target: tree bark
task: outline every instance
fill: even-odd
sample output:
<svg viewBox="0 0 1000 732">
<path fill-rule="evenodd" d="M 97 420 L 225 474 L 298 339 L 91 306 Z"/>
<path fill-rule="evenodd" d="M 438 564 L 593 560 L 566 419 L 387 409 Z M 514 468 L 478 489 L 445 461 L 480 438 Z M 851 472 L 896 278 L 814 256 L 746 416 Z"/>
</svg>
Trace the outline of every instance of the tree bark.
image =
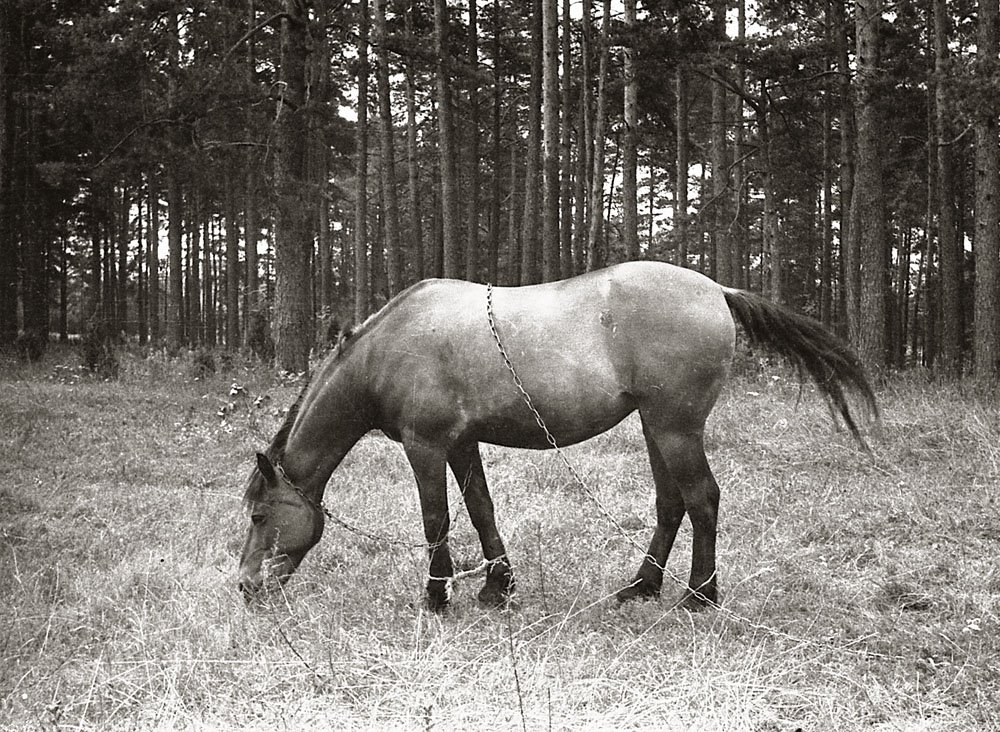
<svg viewBox="0 0 1000 732">
<path fill-rule="evenodd" d="M 169 251 L 167 329 L 169 347 L 176 349 L 184 342 L 183 299 L 183 275 L 182 271 L 183 259 L 182 245 L 183 213 L 182 209 L 183 201 L 176 161 L 168 161 L 165 167 L 167 177 L 166 186 L 168 214 L 168 245 Z M 168 84 L 168 100 L 173 100 L 176 96 L 176 80 L 180 51 L 177 12 L 171 12 L 168 17 L 169 25 L 169 33 L 171 78 Z M 177 139 L 177 130 L 171 132 L 176 143 Z"/>
<path fill-rule="evenodd" d="M 998 122 L 995 108 L 981 103 L 975 118 L 975 264 L 976 268 L 974 349 L 976 379 L 985 387 L 995 387 L 1000 367 L 1000 148 L 998 144 Z M 991 68 L 996 70 L 998 61 L 998 0 L 979 0 L 978 11 L 977 61 L 984 77 Z"/>
<path fill-rule="evenodd" d="M 560 276 L 564 279 L 573 275 L 573 172 L 572 149 L 572 48 L 571 44 L 572 24 L 570 0 L 562 0 L 562 17 L 563 27 L 561 36 L 562 48 L 562 76 L 560 90 L 560 105 L 562 116 L 560 147 L 560 175 L 561 179 L 560 200 L 559 248 L 560 252 Z"/>
<path fill-rule="evenodd" d="M 147 313 L 150 342 L 158 346 L 161 336 L 160 326 L 159 255 L 159 196 L 154 175 L 150 172 L 147 177 L 147 198 L 148 202 L 147 211 L 148 216 L 146 253 L 147 261 Z"/>
<path fill-rule="evenodd" d="M 561 274 L 559 221 L 560 183 L 559 86 L 558 56 L 559 52 L 558 19 L 558 0 L 543 0 L 542 16 L 543 34 L 543 169 L 542 275 L 544 281 L 558 280 Z"/>
<path fill-rule="evenodd" d="M 456 163 L 457 153 L 455 141 L 451 92 L 451 83 L 446 56 L 448 52 L 447 40 L 448 12 L 446 0 L 434 0 L 435 48 L 437 63 L 436 75 L 437 83 L 441 192 L 443 248 L 443 275 L 447 278 L 456 278 L 461 276 L 460 267 L 461 243 L 459 239 L 459 207 Z"/>
<path fill-rule="evenodd" d="M 248 340 L 252 332 L 251 322 L 257 313 L 264 308 L 260 289 L 258 247 L 259 236 L 258 191 L 258 181 L 261 172 L 259 158 L 252 147 L 248 147 L 245 157 L 244 228 L 245 254 L 244 252 L 246 274 L 245 281 L 246 293 L 243 318 L 244 346 L 249 346 Z M 256 84 L 256 61 L 254 41 L 252 35 L 247 41 L 246 75 L 248 87 L 253 88 Z M 257 123 L 253 106 L 248 105 L 245 122 L 248 138 L 255 131 Z M 256 26 L 255 0 L 247 0 L 248 30 Z"/>
<path fill-rule="evenodd" d="M 761 83 L 760 101 L 758 108 L 758 128 L 760 140 L 761 154 L 763 198 L 762 241 L 762 248 L 764 255 L 762 263 L 762 290 L 773 302 L 784 302 L 783 257 L 778 234 L 776 209 L 774 198 L 774 175 L 769 113 L 770 109 L 766 78 Z M 718 196 L 713 185 L 713 197 Z"/>
<path fill-rule="evenodd" d="M 361 0 L 358 39 L 358 90 L 355 150 L 356 162 L 355 174 L 354 253 L 355 259 L 354 320 L 360 324 L 370 312 L 371 294 L 367 235 L 368 201 L 367 181 L 368 167 L 368 98 L 369 76 L 369 0 Z"/>
<path fill-rule="evenodd" d="M 941 333 L 938 366 L 944 374 L 955 376 L 961 372 L 962 324 L 961 280 L 962 252 L 961 243 L 956 235 L 955 186 L 955 172 L 950 141 L 954 136 L 949 100 L 947 92 L 949 16 L 945 0 L 934 0 L 935 95 L 938 174 L 938 188 L 937 192 L 941 293 Z"/>
<path fill-rule="evenodd" d="M 675 203 L 676 255 L 676 263 L 681 266 L 688 267 L 688 220 L 689 143 L 688 122 L 689 106 L 687 72 L 683 63 L 679 63 L 676 68 L 675 90 L 676 102 L 676 180 Z"/>
<path fill-rule="evenodd" d="M 846 0 L 831 0 L 836 47 L 839 89 L 840 144 L 839 189 L 841 266 L 843 271 L 840 305 L 841 320 L 852 343 L 857 343 L 857 331 L 860 307 L 860 260 L 859 241 L 850 231 L 855 173 L 855 146 L 856 130 L 851 66 L 849 61 L 848 20 L 846 12 Z"/>
<path fill-rule="evenodd" d="M 313 332 L 310 260 L 312 249 L 309 224 L 302 195 L 307 183 L 306 173 L 307 131 L 304 116 L 307 47 L 306 42 L 306 0 L 284 0 L 284 15 L 281 25 L 280 93 L 276 117 L 275 184 L 276 221 L 275 254 L 275 294 L 274 327 L 276 364 L 279 369 L 294 372 L 308 372 Z"/>
<path fill-rule="evenodd" d="M 631 260 L 639 259 L 637 172 L 638 164 L 637 140 L 638 130 L 638 85 L 636 75 L 636 0 L 625 0 L 624 17 L 626 39 L 624 46 L 624 96 L 623 103 L 624 129 L 622 158 L 623 174 L 622 186 L 623 202 L 623 223 L 626 259 Z"/>
<path fill-rule="evenodd" d="M 403 278 L 399 228 L 399 211 L 395 162 L 395 149 L 389 79 L 389 65 L 388 34 L 386 28 L 386 5 L 389 0 L 375 0 L 374 30 L 378 52 L 376 73 L 380 123 L 381 183 L 383 194 L 384 245 L 386 256 L 389 298 L 401 291 Z"/>
<path fill-rule="evenodd" d="M 860 310 L 856 333 L 859 355 L 871 371 L 879 372 L 886 366 L 887 232 L 880 132 L 885 127 L 885 115 L 879 101 L 884 85 L 884 73 L 880 67 L 881 44 L 882 0 L 858 0 L 856 5 L 857 69 L 857 162 L 851 219 L 851 236 L 855 238 L 860 253 L 861 279 Z"/>
<path fill-rule="evenodd" d="M 466 217 L 467 227 L 464 243 L 465 278 L 469 281 L 479 281 L 480 251 L 480 189 L 481 185 L 480 158 L 480 91 L 477 71 L 479 66 L 478 23 L 478 0 L 469 0 L 468 57 L 468 62 L 474 71 L 468 78 L 469 126 L 471 133 L 468 139 L 469 146 L 468 171 L 468 204 Z"/>
<path fill-rule="evenodd" d="M 226 209 L 225 232 L 226 254 L 225 300 L 226 306 L 226 346 L 228 351 L 236 351 L 241 347 L 239 306 L 240 300 L 240 286 L 241 280 L 239 248 L 240 239 L 239 222 L 239 211 L 237 203 L 237 190 L 234 178 L 227 178 L 224 195 Z"/>
<path fill-rule="evenodd" d="M 727 137 L 726 131 L 727 96 L 723 80 L 729 70 L 722 57 L 726 36 L 726 20 L 727 0 L 713 0 L 713 33 L 715 41 L 714 74 L 718 77 L 711 86 L 711 129 L 712 203 L 712 237 L 714 242 L 713 273 L 718 282 L 724 285 L 733 285 L 732 246 L 730 232 L 731 212 L 728 205 L 729 174 Z"/>
<path fill-rule="evenodd" d="M 588 271 L 603 267 L 607 260 L 606 245 L 604 239 L 604 208 L 603 203 L 605 155 L 605 132 L 607 120 L 607 84 L 609 57 L 610 9 L 610 0 L 603 0 L 602 26 L 598 70 L 598 87 L 593 140 L 593 174 L 590 199 L 590 209 L 589 246 L 587 260 Z"/>
<path fill-rule="evenodd" d="M 539 249 L 541 244 L 538 228 L 538 220 L 540 212 L 539 185 L 540 149 L 542 129 L 543 41 L 542 0 L 533 0 L 531 16 L 531 74 L 528 98 L 528 131 L 526 159 L 524 199 L 524 214 L 522 222 L 520 284 L 533 284 L 540 281 L 539 263 Z"/>
<path fill-rule="evenodd" d="M 3 265 L 0 269 L 0 346 L 12 344 L 17 337 L 17 273 L 19 269 L 18 235 L 14 207 L 14 195 L 13 174 L 15 165 L 16 87 L 20 77 L 19 44 L 15 43 L 15 30 L 19 24 L 20 4 L 0 2 L 0 97 L 0 261 Z"/>
<path fill-rule="evenodd" d="M 416 88 L 413 65 L 408 63 L 404 65 L 407 115 L 407 148 L 408 194 L 411 220 L 410 225 L 413 244 L 413 260 L 417 278 L 422 279 L 427 276 L 427 268 L 425 258 L 419 173 L 416 104 L 415 92 Z M 408 35 L 413 35 L 413 4 L 412 0 L 405 17 L 405 27 Z"/>
<path fill-rule="evenodd" d="M 489 215 L 490 219 L 487 270 L 487 282 L 498 283 L 502 208 L 501 204 L 502 174 L 505 162 L 502 149 L 503 79 L 504 70 L 501 56 L 502 12 L 500 0 L 494 0 L 492 14 L 492 32 L 494 69 L 492 109 L 492 178 L 490 194 Z M 511 205 L 513 205 L 513 196 L 511 196 Z"/>
</svg>

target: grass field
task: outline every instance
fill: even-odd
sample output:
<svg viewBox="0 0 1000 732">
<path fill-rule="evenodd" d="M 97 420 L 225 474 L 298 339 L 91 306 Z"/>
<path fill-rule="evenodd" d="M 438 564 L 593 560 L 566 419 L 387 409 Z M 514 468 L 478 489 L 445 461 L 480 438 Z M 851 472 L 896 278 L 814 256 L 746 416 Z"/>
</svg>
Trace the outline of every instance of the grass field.
<svg viewBox="0 0 1000 732">
<path fill-rule="evenodd" d="M 196 381 L 190 361 L 125 357 L 120 380 L 105 383 L 79 374 L 68 351 L 31 368 L 0 360 L 0 729 L 356 729 L 479 730 L 640 729 L 715 730 L 1000 730 L 1000 525 L 996 489 L 1000 475 L 1000 414 L 995 396 L 977 399 L 966 389 L 909 376 L 890 381 L 879 393 L 884 419 L 872 460 L 832 427 L 825 404 L 781 369 L 731 381 L 709 423 L 707 449 L 722 490 L 719 553 L 724 609 L 693 614 L 672 607 L 688 571 L 690 536 L 686 526 L 678 538 L 663 599 L 619 607 L 611 596 L 633 573 L 653 527 L 653 493 L 637 420 L 630 419 L 608 434 L 565 452 L 592 494 L 578 487 L 556 454 L 485 448 L 484 459 L 520 590 L 510 611 L 484 610 L 474 601 L 479 579 L 459 582 L 450 612 L 436 617 L 421 608 L 424 552 L 378 542 L 332 524 L 280 597 L 263 607 L 247 608 L 233 586 L 244 529 L 239 502 L 254 450 L 265 446 L 299 386 L 241 367 Z M 371 533 L 415 544 L 422 540 L 415 487 L 401 450 L 383 437 L 370 434 L 335 473 L 325 500 L 332 511 Z M 455 490 L 453 553 L 470 567 L 479 561 L 478 543 Z M 590 496 L 595 496 L 629 536 L 624 536 Z"/>
</svg>

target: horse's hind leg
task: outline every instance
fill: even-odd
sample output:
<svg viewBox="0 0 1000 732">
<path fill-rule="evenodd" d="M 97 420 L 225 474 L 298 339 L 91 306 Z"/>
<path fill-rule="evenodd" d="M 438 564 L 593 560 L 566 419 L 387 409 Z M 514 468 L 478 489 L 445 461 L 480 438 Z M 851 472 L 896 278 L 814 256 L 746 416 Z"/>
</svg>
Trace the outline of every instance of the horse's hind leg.
<svg viewBox="0 0 1000 732">
<path fill-rule="evenodd" d="M 513 575 L 503 542 L 496 526 L 493 503 L 487 485 L 478 443 L 474 442 L 454 447 L 449 454 L 448 460 L 463 496 L 471 521 L 479 536 L 485 559 L 489 562 L 485 584 L 478 594 L 479 601 L 488 605 L 501 605 L 506 602 L 514 587 Z"/>
<path fill-rule="evenodd" d="M 648 551 L 633 583 L 618 593 L 619 600 L 626 600 L 636 596 L 657 594 L 662 584 L 663 569 L 685 511 L 690 516 L 693 532 L 692 566 L 685 603 L 692 607 L 718 602 L 715 554 L 719 497 L 719 489 L 705 457 L 702 432 L 680 433 L 657 429 L 643 418 L 643 427 L 656 487 L 657 525 Z"/>
</svg>

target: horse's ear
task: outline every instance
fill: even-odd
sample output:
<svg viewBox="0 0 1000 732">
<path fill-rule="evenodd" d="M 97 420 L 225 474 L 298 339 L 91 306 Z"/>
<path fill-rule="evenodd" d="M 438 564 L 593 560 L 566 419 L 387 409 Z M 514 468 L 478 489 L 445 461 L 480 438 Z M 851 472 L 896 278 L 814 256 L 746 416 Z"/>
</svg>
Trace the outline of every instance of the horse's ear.
<svg viewBox="0 0 1000 732">
<path fill-rule="evenodd" d="M 268 483 L 277 483 L 277 478 L 275 469 L 269 458 L 264 454 L 258 451 L 256 454 L 257 467 L 259 471 Z"/>
<path fill-rule="evenodd" d="M 336 350 L 340 350 L 347 341 L 353 336 L 354 332 L 352 326 L 348 326 L 339 331 L 337 339 L 336 346 Z"/>
</svg>

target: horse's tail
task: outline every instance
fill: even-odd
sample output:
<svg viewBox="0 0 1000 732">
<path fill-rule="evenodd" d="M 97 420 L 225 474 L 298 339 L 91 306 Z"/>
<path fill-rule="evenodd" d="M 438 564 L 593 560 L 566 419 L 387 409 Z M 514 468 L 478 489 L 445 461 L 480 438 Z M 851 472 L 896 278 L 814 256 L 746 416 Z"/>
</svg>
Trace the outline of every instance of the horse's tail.
<svg viewBox="0 0 1000 732">
<path fill-rule="evenodd" d="M 844 390 L 854 392 L 870 410 L 874 419 L 878 419 L 878 409 L 874 393 L 859 357 L 852 348 L 816 321 L 750 292 L 723 287 L 724 296 L 734 318 L 742 327 L 752 344 L 764 346 L 782 356 L 801 371 L 808 372 L 830 403 L 837 408 L 855 439 L 866 449 L 868 448 L 855 423 Z"/>
</svg>

